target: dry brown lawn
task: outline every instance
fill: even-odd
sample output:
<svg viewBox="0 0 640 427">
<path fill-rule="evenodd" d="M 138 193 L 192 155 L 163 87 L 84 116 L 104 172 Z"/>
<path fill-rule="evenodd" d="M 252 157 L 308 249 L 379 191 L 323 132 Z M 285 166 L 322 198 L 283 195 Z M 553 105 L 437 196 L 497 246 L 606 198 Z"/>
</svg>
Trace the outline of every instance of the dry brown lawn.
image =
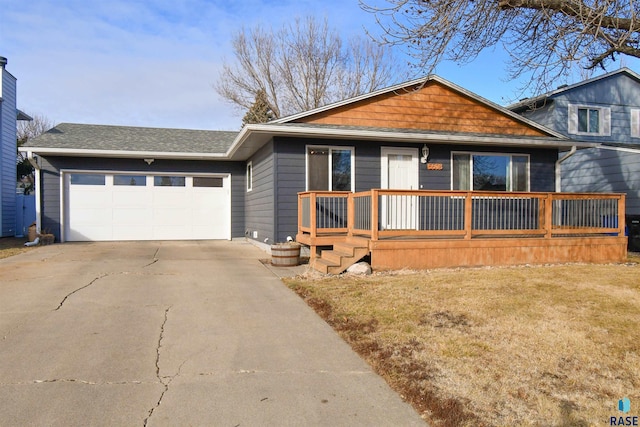
<svg viewBox="0 0 640 427">
<path fill-rule="evenodd" d="M 6 237 L 4 238 L 0 238 L 0 259 L 5 258 L 21 253 L 34 249 L 31 247 L 25 247 L 24 244 L 27 241 L 26 238 L 20 238 Z"/>
<path fill-rule="evenodd" d="M 626 396 L 633 402 L 640 401 L 640 257 L 630 257 L 629 263 L 622 265 L 568 265 L 508 268 L 458 269 L 375 274 L 371 276 L 301 277 L 286 280 L 287 285 L 298 293 L 348 341 L 394 389 L 415 407 L 432 426 L 596 426 L 609 424 L 609 417 L 618 415 L 616 408 L 617 400 Z"/>
</svg>

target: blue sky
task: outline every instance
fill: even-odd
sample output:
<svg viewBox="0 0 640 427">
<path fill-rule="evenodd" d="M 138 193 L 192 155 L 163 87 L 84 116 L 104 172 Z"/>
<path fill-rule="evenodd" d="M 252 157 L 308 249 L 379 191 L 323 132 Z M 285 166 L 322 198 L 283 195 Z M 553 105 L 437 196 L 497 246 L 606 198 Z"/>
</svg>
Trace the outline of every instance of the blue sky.
<svg viewBox="0 0 640 427">
<path fill-rule="evenodd" d="M 279 27 L 295 16 L 313 15 L 325 18 L 346 36 L 364 33 L 364 28 L 377 32 L 374 17 L 360 9 L 357 0 L 327 0 L 320 2 L 311 0 L 225 0 L 112 0 L 105 2 L 86 0 L 32 0 L 28 1 L 0 0 L 0 55 L 8 58 L 7 70 L 18 78 L 18 107 L 29 114 L 42 114 L 57 123 L 65 122 L 220 130 L 237 130 L 240 126 L 242 114 L 220 98 L 213 88 L 224 58 L 231 59 L 230 42 L 233 34 L 243 26 L 261 25 Z M 506 82 L 506 55 L 498 50 L 487 52 L 469 65 L 442 64 L 435 72 L 442 77 L 503 106 L 517 96 L 518 82 Z"/>
</svg>

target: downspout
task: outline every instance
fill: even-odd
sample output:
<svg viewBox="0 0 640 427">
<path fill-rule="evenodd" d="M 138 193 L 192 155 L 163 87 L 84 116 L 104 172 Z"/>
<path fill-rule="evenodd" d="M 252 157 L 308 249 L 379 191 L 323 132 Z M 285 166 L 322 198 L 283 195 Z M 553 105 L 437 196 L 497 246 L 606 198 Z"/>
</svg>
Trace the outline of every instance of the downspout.
<svg viewBox="0 0 640 427">
<path fill-rule="evenodd" d="M 36 187 L 35 201 L 36 213 L 36 229 L 38 233 L 41 232 L 41 169 L 38 160 L 33 154 L 30 150 L 27 154 L 27 157 L 31 165 L 33 166 L 35 174 L 34 179 L 34 184 Z"/>
<path fill-rule="evenodd" d="M 574 145 L 567 154 L 562 157 L 556 161 L 555 166 L 555 192 L 561 192 L 561 164 L 566 160 L 575 154 L 578 148 Z"/>
</svg>

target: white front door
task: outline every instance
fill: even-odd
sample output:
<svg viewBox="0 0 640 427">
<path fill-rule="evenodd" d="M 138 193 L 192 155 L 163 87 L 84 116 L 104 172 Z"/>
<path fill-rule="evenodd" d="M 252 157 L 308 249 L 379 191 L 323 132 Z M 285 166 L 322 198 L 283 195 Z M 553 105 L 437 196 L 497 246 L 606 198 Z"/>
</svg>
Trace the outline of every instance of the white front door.
<svg viewBox="0 0 640 427">
<path fill-rule="evenodd" d="M 382 189 L 403 190 L 418 190 L 419 167 L 418 148 L 400 148 L 384 147 L 381 149 L 382 169 L 381 183 Z M 382 209 L 382 228 L 387 229 L 393 229 L 398 230 L 418 228 L 418 197 L 414 195 L 390 195 L 382 197 L 381 203 Z"/>
</svg>

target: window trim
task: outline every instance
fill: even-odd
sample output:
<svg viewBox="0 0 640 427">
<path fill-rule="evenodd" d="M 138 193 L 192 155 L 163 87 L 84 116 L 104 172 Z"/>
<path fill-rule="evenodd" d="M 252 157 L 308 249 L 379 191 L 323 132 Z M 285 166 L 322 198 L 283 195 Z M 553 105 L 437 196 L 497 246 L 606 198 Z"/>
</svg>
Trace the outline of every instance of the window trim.
<svg viewBox="0 0 640 427">
<path fill-rule="evenodd" d="M 252 161 L 248 161 L 246 165 L 246 190 L 247 192 L 251 192 L 253 188 L 253 170 Z"/>
<path fill-rule="evenodd" d="M 630 111 L 630 136 L 636 138 L 640 138 L 640 109 L 636 108 L 632 108 Z"/>
<path fill-rule="evenodd" d="M 305 191 L 309 191 L 309 149 L 325 149 L 329 150 L 329 163 L 328 161 L 329 169 L 329 180 L 328 184 L 329 190 L 325 190 L 330 192 L 333 185 L 332 179 L 333 177 L 332 168 L 332 159 L 331 152 L 334 150 L 350 150 L 351 154 L 350 156 L 351 182 L 351 192 L 355 192 L 355 179 L 356 175 L 355 168 L 355 147 L 353 146 L 320 145 L 305 145 Z"/>
<path fill-rule="evenodd" d="M 512 173 L 513 169 L 513 157 L 527 157 L 526 172 L 526 190 L 520 190 L 516 191 L 512 190 L 514 181 L 512 177 L 508 177 L 508 183 L 510 188 L 507 188 L 505 192 L 530 192 L 531 190 L 530 183 L 531 185 L 531 155 L 527 153 L 502 152 L 462 151 L 451 151 L 450 156 L 450 189 L 453 191 L 476 191 L 473 187 L 473 156 L 498 156 L 509 157 L 508 168 L 509 173 Z M 454 168 L 453 163 L 454 159 L 454 155 L 469 155 L 469 176 L 470 190 L 456 190 L 453 188 L 454 178 Z"/>
<path fill-rule="evenodd" d="M 611 136 L 611 108 L 597 105 L 581 104 L 568 104 L 568 133 L 571 134 L 585 136 Z M 599 132 L 585 132 L 579 131 L 578 116 L 578 109 L 599 110 L 599 119 L 598 124 L 599 128 Z"/>
</svg>

